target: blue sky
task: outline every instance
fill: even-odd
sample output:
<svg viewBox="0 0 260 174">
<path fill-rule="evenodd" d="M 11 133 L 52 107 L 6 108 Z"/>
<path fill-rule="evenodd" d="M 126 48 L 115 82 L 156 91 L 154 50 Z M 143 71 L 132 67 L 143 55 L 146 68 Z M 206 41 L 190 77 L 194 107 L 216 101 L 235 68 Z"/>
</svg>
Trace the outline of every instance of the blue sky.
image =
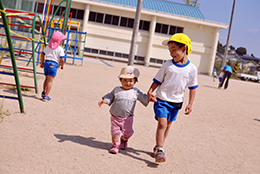
<svg viewBox="0 0 260 174">
<path fill-rule="evenodd" d="M 260 58 L 260 9 L 259 11 L 260 4 L 260 0 L 236 0 L 235 9 L 233 18 L 233 22 L 231 30 L 231 34 L 230 38 L 229 45 L 233 45 L 235 48 L 242 47 L 246 47 L 248 55 L 254 54 L 255 57 Z M 229 25 L 232 11 L 233 1 L 235 0 L 199 0 L 200 5 L 199 8 L 203 14 L 206 20 L 224 23 Z M 226 44 L 228 32 L 229 28 L 220 30 L 219 41 L 224 45 Z M 183 0 L 167 0 L 170 1 L 177 2 L 184 4 Z"/>
</svg>

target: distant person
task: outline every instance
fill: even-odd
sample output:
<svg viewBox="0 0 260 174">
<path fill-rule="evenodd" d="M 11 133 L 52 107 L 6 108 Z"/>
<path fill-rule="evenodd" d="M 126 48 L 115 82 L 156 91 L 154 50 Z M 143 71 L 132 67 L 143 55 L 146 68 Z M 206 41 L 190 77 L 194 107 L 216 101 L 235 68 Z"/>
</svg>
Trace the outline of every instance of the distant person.
<svg viewBox="0 0 260 174">
<path fill-rule="evenodd" d="M 147 93 L 149 101 L 154 101 L 154 95 L 152 94 L 155 89 L 157 89 L 156 93 L 157 99 L 154 104 L 154 108 L 155 118 L 158 122 L 156 134 L 156 144 L 153 150 L 153 154 L 156 162 L 166 162 L 166 157 L 163 149 L 163 145 L 169 132 L 170 127 L 173 121 L 175 121 L 178 113 L 182 106 L 184 98 L 185 89 L 188 87 L 189 91 L 189 100 L 187 105 L 185 109 L 185 114 L 187 115 L 191 113 L 196 91 L 198 87 L 197 72 L 197 67 L 188 60 L 188 54 L 192 52 L 191 43 L 190 38 L 186 35 L 182 33 L 177 33 L 172 36 L 168 39 L 162 42 L 162 45 L 167 46 L 170 53 L 171 59 L 166 61 L 162 66 L 155 76 L 151 85 Z"/>
<path fill-rule="evenodd" d="M 213 70 L 213 79 L 214 83 L 216 78 L 217 80 L 217 73 L 215 67 Z"/>
<path fill-rule="evenodd" d="M 120 74 L 118 77 L 122 85 L 116 87 L 109 93 L 102 97 L 102 100 L 98 102 L 99 108 L 104 104 L 110 105 L 111 123 L 112 146 L 109 153 L 117 154 L 119 151 L 119 138 L 122 131 L 122 135 L 120 139 L 120 149 L 126 151 L 128 139 L 132 136 L 134 132 L 133 127 L 133 123 L 134 111 L 136 103 L 136 100 L 138 100 L 145 106 L 147 106 L 149 102 L 146 94 L 144 94 L 134 87 L 135 84 L 138 80 L 139 74 L 139 70 L 132 66 L 127 66 L 122 69 Z"/>
<path fill-rule="evenodd" d="M 224 74 L 224 70 L 221 70 L 221 71 L 219 75 L 219 84 L 218 87 L 220 85 L 223 79 Z"/>
<path fill-rule="evenodd" d="M 228 88 L 229 80 L 231 76 L 232 72 L 232 69 L 229 62 L 228 64 L 222 67 L 221 70 L 221 71 L 225 71 L 224 72 L 223 78 L 218 88 L 221 88 L 223 85 L 225 80 L 226 80 L 225 84 L 224 89 L 227 89 Z"/>
<path fill-rule="evenodd" d="M 44 70 L 45 79 L 44 81 L 42 95 L 42 99 L 45 101 L 50 101 L 51 99 L 49 96 L 50 91 L 55 77 L 56 77 L 57 71 L 60 65 L 61 69 L 63 69 L 64 63 L 64 51 L 62 47 L 58 45 L 60 45 L 61 41 L 67 38 L 64 34 L 58 31 L 54 32 L 50 41 L 47 47 L 45 47 L 42 53 L 41 59 L 41 63 L 40 67 L 45 69 Z"/>
</svg>

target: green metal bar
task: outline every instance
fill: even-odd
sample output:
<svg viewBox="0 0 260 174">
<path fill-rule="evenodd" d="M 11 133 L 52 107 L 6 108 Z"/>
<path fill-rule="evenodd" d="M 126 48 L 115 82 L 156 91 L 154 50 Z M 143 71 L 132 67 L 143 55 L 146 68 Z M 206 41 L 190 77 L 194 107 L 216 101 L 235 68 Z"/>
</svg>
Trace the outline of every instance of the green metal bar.
<svg viewBox="0 0 260 174">
<path fill-rule="evenodd" d="M 32 51 L 33 67 L 34 79 L 35 89 L 35 93 L 38 94 L 38 90 L 37 77 L 36 68 L 35 55 L 35 51 L 37 48 L 35 50 L 34 46 L 35 48 L 35 24 L 37 16 L 39 19 L 41 18 L 37 15 L 35 15 L 33 20 L 32 33 Z M 41 25 L 42 27 L 41 20 L 39 20 Z M 44 39 L 45 41 L 45 36 Z"/>
<path fill-rule="evenodd" d="M 57 10 L 56 10 L 51 19 L 47 27 L 46 26 L 46 31 L 44 31 L 44 35 L 45 34 L 51 23 L 51 22 L 59 9 L 61 5 L 64 1 L 67 1 L 66 7 L 67 7 L 68 1 L 69 0 L 62 0 L 58 6 Z M 46 46 L 46 45 L 45 44 L 45 46 Z"/>
<path fill-rule="evenodd" d="M 14 54 L 12 42 L 8 25 L 8 22 L 4 11 L 4 7 L 2 1 L 3 0 L 0 0 L 0 4 L 1 14 L 5 31 L 6 33 L 7 41 L 8 39 L 9 50 L 11 57 L 12 65 L 15 78 L 16 85 L 18 96 L 19 103 L 20 107 L 20 112 L 23 113 L 24 113 L 24 108 L 22 96 L 21 91 L 19 79 L 17 68 L 15 60 L 15 56 Z"/>
<path fill-rule="evenodd" d="M 68 0 L 62 0 L 58 6 L 58 7 L 54 13 L 50 21 L 49 20 L 49 24 L 47 26 L 45 31 L 43 31 L 43 25 L 42 28 L 42 35 L 45 36 L 45 34 L 47 31 L 47 30 L 49 27 L 54 17 L 58 11 L 61 5 L 64 1 L 67 1 L 66 7 L 68 3 Z M 32 58 L 32 56 L 31 56 L 26 66 L 28 66 Z M 44 36 L 44 45 L 47 46 L 47 44 Z M 38 43 L 35 50 L 37 50 L 38 47 L 40 43 Z M 60 20 L 62 16 L 62 14 L 59 20 L 60 22 Z M 56 29 L 57 24 L 55 27 Z"/>
<path fill-rule="evenodd" d="M 66 34 L 67 26 L 67 22 L 69 14 L 71 7 L 71 3 L 72 1 L 71 0 L 67 0 L 65 13 L 65 17 L 63 23 L 62 32 L 65 36 Z M 68 3 L 69 1 L 69 5 Z"/>
<path fill-rule="evenodd" d="M 44 36 L 43 28 L 43 26 L 41 22 L 40 16 L 38 15 L 34 15 L 37 16 L 40 22 L 40 25 L 42 29 L 42 36 Z M 36 17 L 34 17 L 33 24 L 33 28 L 32 28 L 34 32 L 35 35 L 35 27 Z M 34 53 L 36 49 L 37 51 L 37 49 L 41 43 L 39 42 L 36 47 L 35 49 L 34 48 L 33 46 L 32 49 L 34 49 L 34 51 Z M 32 54 L 32 55 L 28 61 L 27 65 L 25 66 L 28 66 L 34 54 Z M 45 37 L 43 37 L 44 43 L 46 46 L 46 41 Z"/>
<path fill-rule="evenodd" d="M 44 31 L 43 30 L 43 26 L 41 22 L 41 19 L 40 22 L 42 30 L 42 36 L 46 35 L 45 34 L 45 32 L 48 30 Z M 57 23 L 54 28 L 55 31 L 55 29 L 58 25 L 58 24 L 60 21 L 62 17 L 61 15 Z M 44 41 L 44 45 L 47 46 L 46 38 L 44 37 L 43 37 Z M 28 61 L 27 65 L 25 66 L 28 66 L 32 58 L 32 55 Z M 40 44 L 41 44 L 43 43 L 38 43 L 35 49 L 36 51 L 37 49 L 38 48 Z M 62 15 L 66 14 L 64 12 L 63 11 Z M 58 9 L 57 9 L 55 13 L 53 14 L 56 14 Z M 49 25 L 51 22 L 50 20 Z M 52 17 L 51 21 L 53 19 Z"/>
<path fill-rule="evenodd" d="M 63 11 L 61 16 L 60 17 L 58 21 L 54 27 L 53 30 L 54 28 L 54 30 L 55 32 L 55 30 L 59 24 L 62 18 L 65 14 L 65 12 Z M 53 32 L 50 36 L 50 38 L 51 38 L 54 32 Z M 46 45 L 45 44 L 45 46 L 46 46 Z"/>
</svg>

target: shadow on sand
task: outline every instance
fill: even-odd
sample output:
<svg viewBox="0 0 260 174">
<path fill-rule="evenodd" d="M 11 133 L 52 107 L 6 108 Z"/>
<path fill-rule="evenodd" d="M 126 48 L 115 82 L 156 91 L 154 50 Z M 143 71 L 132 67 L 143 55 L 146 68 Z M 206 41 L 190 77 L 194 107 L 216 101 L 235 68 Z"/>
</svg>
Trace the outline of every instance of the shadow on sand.
<svg viewBox="0 0 260 174">
<path fill-rule="evenodd" d="M 76 143 L 94 148 L 110 151 L 111 143 L 96 141 L 95 138 L 91 137 L 86 138 L 81 136 L 75 135 L 53 134 L 59 140 L 58 142 L 70 141 Z M 130 147 L 128 147 L 127 150 L 123 151 L 121 150 L 119 153 L 135 159 L 138 160 L 142 161 L 146 163 L 148 167 L 157 168 L 159 164 L 143 159 L 137 156 L 141 153 L 142 153 L 146 154 L 152 157 L 152 153 L 150 152 L 139 150 L 134 149 Z"/>
<path fill-rule="evenodd" d="M 253 119 L 256 121 L 260 122 L 260 119 Z"/>
<path fill-rule="evenodd" d="M 206 85 L 202 85 L 202 86 L 215 89 L 220 89 L 216 86 L 212 86 Z"/>
</svg>

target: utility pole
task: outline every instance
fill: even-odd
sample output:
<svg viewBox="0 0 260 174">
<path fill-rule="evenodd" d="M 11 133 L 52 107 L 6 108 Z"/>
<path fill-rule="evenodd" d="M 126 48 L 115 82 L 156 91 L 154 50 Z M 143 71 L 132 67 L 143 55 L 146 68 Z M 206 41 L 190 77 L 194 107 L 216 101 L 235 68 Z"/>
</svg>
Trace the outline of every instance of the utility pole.
<svg viewBox="0 0 260 174">
<path fill-rule="evenodd" d="M 222 66 L 226 65 L 227 57 L 228 49 L 229 45 L 229 41 L 231 32 L 232 25 L 234 12 L 236 0 L 234 0 L 233 5 L 231 17 L 230 22 L 228 34 L 226 45 L 225 52 L 224 51 L 224 56 L 222 64 Z"/>
<path fill-rule="evenodd" d="M 137 38 L 138 31 L 139 27 L 141 12 L 142 4 L 143 0 L 138 0 L 137 8 L 136 10 L 135 19 L 133 31 L 132 36 L 131 44 L 129 56 L 128 65 L 133 65 L 134 61 L 135 53 Z"/>
</svg>

